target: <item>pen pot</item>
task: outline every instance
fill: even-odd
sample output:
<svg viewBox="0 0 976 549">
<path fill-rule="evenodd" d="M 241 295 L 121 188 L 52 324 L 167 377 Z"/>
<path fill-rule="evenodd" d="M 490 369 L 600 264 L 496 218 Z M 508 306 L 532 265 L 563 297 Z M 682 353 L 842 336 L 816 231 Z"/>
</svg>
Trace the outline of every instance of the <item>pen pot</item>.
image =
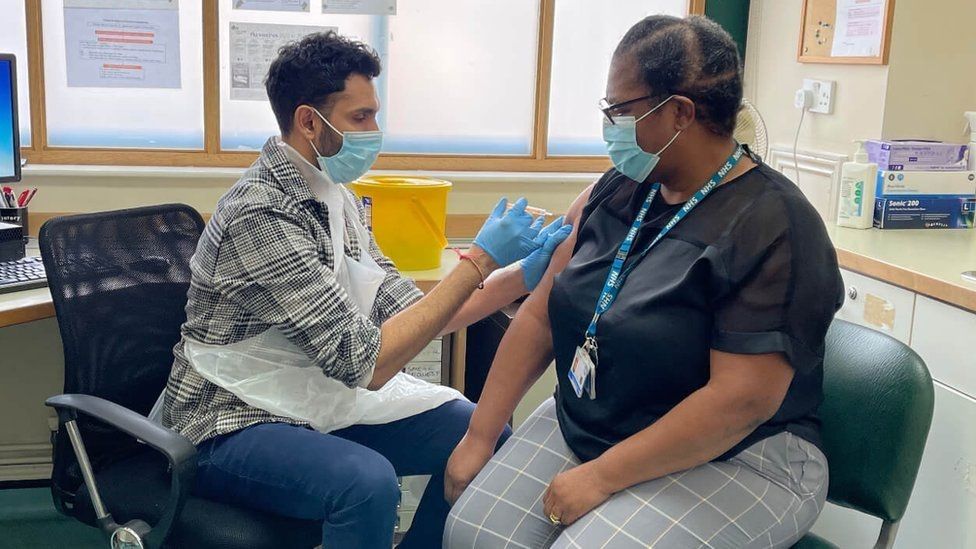
<svg viewBox="0 0 976 549">
<path fill-rule="evenodd" d="M 23 232 L 23 236 L 25 244 L 28 242 L 29 227 L 28 222 L 28 207 L 20 207 L 18 208 L 0 208 L 0 222 L 13 224 L 22 226 Z"/>
</svg>

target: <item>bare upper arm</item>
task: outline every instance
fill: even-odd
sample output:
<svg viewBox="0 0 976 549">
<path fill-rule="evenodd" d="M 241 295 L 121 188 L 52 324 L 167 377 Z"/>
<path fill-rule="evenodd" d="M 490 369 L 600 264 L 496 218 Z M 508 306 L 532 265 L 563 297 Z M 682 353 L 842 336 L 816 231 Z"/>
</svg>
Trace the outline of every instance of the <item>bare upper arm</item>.
<svg viewBox="0 0 976 549">
<path fill-rule="evenodd" d="M 547 311 L 549 294 L 553 283 L 554 277 L 564 269 L 571 259 L 576 242 L 578 229 L 584 206 L 588 201 L 596 183 L 593 183 L 581 192 L 569 207 L 565 216 L 565 222 L 573 225 L 573 230 L 563 243 L 553 252 L 553 257 L 541 281 L 522 306 L 519 311 L 525 310 L 525 314 L 532 314 L 547 320 Z"/>
<path fill-rule="evenodd" d="M 747 354 L 729 353 L 712 349 L 710 355 L 710 378 L 708 385 L 717 388 L 725 395 L 734 396 L 741 404 L 755 409 L 757 414 L 772 417 L 782 404 L 794 376 L 794 370 L 783 353 Z"/>
</svg>

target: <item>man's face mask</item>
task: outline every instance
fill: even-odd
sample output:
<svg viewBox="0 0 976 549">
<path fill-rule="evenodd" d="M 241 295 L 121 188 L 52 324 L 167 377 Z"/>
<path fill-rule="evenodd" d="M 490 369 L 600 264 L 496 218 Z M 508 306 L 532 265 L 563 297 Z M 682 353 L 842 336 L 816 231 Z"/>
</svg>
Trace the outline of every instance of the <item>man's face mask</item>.
<svg viewBox="0 0 976 549">
<path fill-rule="evenodd" d="M 660 160 L 660 156 L 677 138 L 682 131 L 678 131 L 664 147 L 656 153 L 650 153 L 643 150 L 637 142 L 636 124 L 658 109 L 675 96 L 671 95 L 667 98 L 638 118 L 631 116 L 613 116 L 612 121 L 608 118 L 604 118 L 603 131 L 603 137 L 610 157 L 615 168 L 629 178 L 637 182 L 642 182 L 646 180 Z"/>
<path fill-rule="evenodd" d="M 313 149 L 316 153 L 319 167 L 325 173 L 336 183 L 343 184 L 352 182 L 360 178 L 372 167 L 382 147 L 383 131 L 354 131 L 340 132 L 315 108 L 311 107 L 314 111 L 328 127 L 342 137 L 342 144 L 340 149 L 335 155 L 328 157 L 322 156 L 314 142 L 310 141 Z"/>
</svg>

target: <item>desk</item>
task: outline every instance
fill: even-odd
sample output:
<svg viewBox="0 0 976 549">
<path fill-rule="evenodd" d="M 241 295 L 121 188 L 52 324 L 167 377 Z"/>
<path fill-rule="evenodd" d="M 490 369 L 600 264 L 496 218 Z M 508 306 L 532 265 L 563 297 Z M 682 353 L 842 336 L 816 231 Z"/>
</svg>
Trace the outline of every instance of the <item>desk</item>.
<svg viewBox="0 0 976 549">
<path fill-rule="evenodd" d="M 0 328 L 54 317 L 55 313 L 50 293 L 46 287 L 32 290 L 4 294 L 0 294 Z M 444 250 L 441 267 L 433 270 L 404 272 L 404 276 L 414 279 L 420 289 L 426 293 L 432 288 L 456 265 L 458 260 L 456 254 L 449 250 Z M 40 253 L 35 248 L 27 252 L 33 255 Z"/>
</svg>

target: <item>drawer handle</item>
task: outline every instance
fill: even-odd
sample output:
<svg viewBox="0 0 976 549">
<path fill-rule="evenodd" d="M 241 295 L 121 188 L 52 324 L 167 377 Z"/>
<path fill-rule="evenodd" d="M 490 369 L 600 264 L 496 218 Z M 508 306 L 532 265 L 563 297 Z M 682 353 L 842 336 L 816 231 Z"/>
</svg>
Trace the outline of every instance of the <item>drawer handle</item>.
<svg viewBox="0 0 976 549">
<path fill-rule="evenodd" d="M 852 286 L 850 286 L 847 291 L 847 295 L 849 299 L 853 301 L 857 299 L 858 295 L 858 291 L 856 287 Z"/>
</svg>

